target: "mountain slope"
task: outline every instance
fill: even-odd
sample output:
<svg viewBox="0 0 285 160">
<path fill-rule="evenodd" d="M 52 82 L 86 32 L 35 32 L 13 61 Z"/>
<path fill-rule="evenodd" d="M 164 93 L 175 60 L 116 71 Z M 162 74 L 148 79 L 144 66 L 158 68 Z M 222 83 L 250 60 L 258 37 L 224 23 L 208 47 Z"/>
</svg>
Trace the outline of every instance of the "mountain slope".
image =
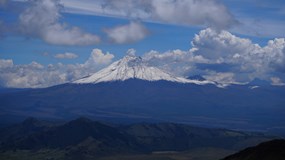
<svg viewBox="0 0 285 160">
<path fill-rule="evenodd" d="M 4 127 L 4 129 L 0 130 L 0 141 L 2 141 L 8 138 L 12 139 L 16 139 L 25 136 L 35 133 L 48 130 L 52 127 L 56 126 L 57 125 L 50 122 L 40 120 L 33 118 L 27 118 L 27 119 L 22 122 L 22 123 L 9 126 L 10 127 Z"/>
<path fill-rule="evenodd" d="M 55 126 L 45 130 L 39 130 L 28 134 L 24 134 L 18 133 L 18 135 L 10 134 L 4 130 L 2 132 L 6 133 L 6 138 L 1 140 L 0 146 L 0 150 L 10 150 L 14 149 L 29 150 L 49 148 L 55 149 L 59 148 L 63 149 L 67 147 L 74 151 L 74 147 L 75 148 L 79 149 L 85 146 L 87 149 L 91 147 L 93 148 L 92 154 L 101 155 L 105 155 L 109 153 L 123 153 L 127 152 L 130 153 L 135 150 L 139 150 L 138 146 L 131 136 L 121 133 L 121 131 L 113 127 L 108 126 L 98 122 L 95 122 L 85 118 L 80 118 L 58 126 Z M 29 127 L 22 123 L 22 129 L 29 129 Z"/>
<path fill-rule="evenodd" d="M 19 131 L 16 137 L 14 133 L 10 134 L 4 130 L 0 132 L 6 132 L 6 138 L 0 141 L 0 151 L 17 149 L 24 150 L 31 150 L 48 148 L 53 149 L 67 149 L 73 152 L 82 151 L 85 147 L 85 151 L 88 150 L 95 155 L 104 155 L 114 153 L 150 153 L 154 151 L 183 151 L 205 147 L 211 147 L 236 150 L 274 138 L 263 134 L 251 133 L 247 133 L 222 129 L 210 129 L 191 126 L 187 125 L 168 123 L 149 124 L 145 123 L 144 124 L 122 125 L 116 127 L 87 119 L 85 118 L 80 118 L 58 126 L 54 126 L 44 130 L 33 131 L 28 134 L 21 134 Z M 29 126 L 26 122 L 21 124 L 23 129 L 26 130 L 35 122 L 30 122 Z"/>
<path fill-rule="evenodd" d="M 167 121 L 188 123 L 207 126 L 211 126 L 236 129 L 234 128 L 255 130 L 256 129 L 279 128 L 285 125 L 285 109 L 284 107 L 285 101 L 284 97 L 285 91 L 284 87 L 261 87 L 253 90 L 248 88 L 248 86 L 235 85 L 224 88 L 219 88 L 213 85 L 198 85 L 191 83 L 175 83 L 168 81 L 147 81 L 136 79 L 130 79 L 123 81 L 105 82 L 94 84 L 68 84 L 42 89 L 37 89 L 0 95 L 0 99 L 1 103 L 0 110 L 3 116 L 8 117 L 22 116 L 22 118 L 31 116 L 55 119 L 68 119 L 80 116 L 87 116 L 104 120 L 157 121 Z"/>
<path fill-rule="evenodd" d="M 124 131 L 126 131 L 129 135 L 133 135 L 140 144 L 151 150 L 162 151 L 180 151 L 199 148 L 209 147 L 236 150 L 247 147 L 250 143 L 252 144 L 256 144 L 263 141 L 268 138 L 271 139 L 263 134 L 253 133 L 248 133 L 223 129 L 213 129 L 192 126 L 183 124 L 167 123 L 150 124 L 148 123 L 141 123 L 124 127 Z"/>
<path fill-rule="evenodd" d="M 279 139 L 281 140 L 274 140 L 262 143 L 254 147 L 247 148 L 235 154 L 229 156 L 223 159 L 224 160 L 284 160 L 285 158 L 285 140 L 283 139 Z"/>
<path fill-rule="evenodd" d="M 159 69 L 155 67 L 148 66 L 143 60 L 141 57 L 131 56 L 126 56 L 120 60 L 113 63 L 109 66 L 99 71 L 92 75 L 78 80 L 73 82 L 73 83 L 82 84 L 91 83 L 95 84 L 96 83 L 114 81 L 123 81 L 129 79 L 138 79 L 150 81 L 155 81 L 164 80 L 173 82 L 184 83 L 206 84 L 215 84 L 215 83 L 208 81 L 191 80 L 180 77 L 176 77 Z"/>
</svg>

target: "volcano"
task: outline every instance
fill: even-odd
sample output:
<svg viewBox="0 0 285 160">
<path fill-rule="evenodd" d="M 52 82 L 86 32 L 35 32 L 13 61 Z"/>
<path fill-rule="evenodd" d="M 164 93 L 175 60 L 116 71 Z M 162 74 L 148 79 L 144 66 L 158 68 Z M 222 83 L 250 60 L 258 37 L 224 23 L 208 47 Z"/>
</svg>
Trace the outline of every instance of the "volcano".
<svg viewBox="0 0 285 160">
<path fill-rule="evenodd" d="M 86 116 L 93 119 L 104 120 L 119 122 L 144 122 L 148 121 L 171 122 L 192 124 L 205 127 L 218 127 L 232 129 L 272 131 L 285 134 L 285 110 L 284 106 L 285 102 L 285 87 L 268 85 L 262 86 L 252 89 L 251 84 L 245 85 L 230 85 L 222 88 L 219 83 L 197 78 L 192 79 L 188 79 L 181 77 L 177 77 L 158 68 L 148 65 L 142 58 L 134 56 L 126 56 L 107 67 L 91 75 L 66 84 L 59 85 L 46 88 L 36 89 L 18 90 L 11 92 L 0 92 L 0 111 L 1 115 L 0 120 L 4 121 L 21 120 L 31 116 L 49 119 L 71 119 L 80 116 Z"/>
<path fill-rule="evenodd" d="M 148 64 L 144 62 L 142 58 L 140 57 L 128 55 L 126 56 L 120 60 L 113 63 L 109 66 L 101 70 L 90 76 L 75 81 L 72 83 L 79 84 L 94 84 L 102 82 L 123 81 L 130 79 L 137 79 L 149 81 L 157 81 L 162 80 L 179 83 L 192 83 L 201 85 L 204 84 L 216 84 L 213 82 L 205 80 L 201 81 L 197 80 L 192 80 L 181 77 L 177 77 L 170 74 L 157 68 L 152 66 L 148 66 Z"/>
</svg>

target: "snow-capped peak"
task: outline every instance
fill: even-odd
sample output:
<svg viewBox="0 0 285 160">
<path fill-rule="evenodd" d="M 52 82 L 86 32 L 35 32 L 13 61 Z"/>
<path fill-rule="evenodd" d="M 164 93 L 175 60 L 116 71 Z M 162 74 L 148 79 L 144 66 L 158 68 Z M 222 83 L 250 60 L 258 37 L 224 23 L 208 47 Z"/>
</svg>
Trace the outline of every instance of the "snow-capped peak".
<svg viewBox="0 0 285 160">
<path fill-rule="evenodd" d="M 163 80 L 181 83 L 185 83 L 206 84 L 214 84 L 213 82 L 207 81 L 190 80 L 185 78 L 179 77 L 174 76 L 159 69 L 155 67 L 149 66 L 144 61 L 141 57 L 139 57 L 131 55 L 128 55 L 123 58 L 113 63 L 107 67 L 99 71 L 92 75 L 78 80 L 73 82 L 74 83 L 82 84 L 87 83 L 96 83 L 112 81 L 123 81 L 129 79 L 138 79 L 150 81 L 156 81 Z"/>
</svg>

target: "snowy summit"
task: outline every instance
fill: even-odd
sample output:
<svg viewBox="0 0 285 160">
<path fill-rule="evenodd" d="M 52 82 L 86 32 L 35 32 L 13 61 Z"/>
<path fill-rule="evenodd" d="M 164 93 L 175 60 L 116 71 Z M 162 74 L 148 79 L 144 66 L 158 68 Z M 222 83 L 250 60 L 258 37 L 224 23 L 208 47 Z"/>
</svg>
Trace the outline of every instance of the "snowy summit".
<svg viewBox="0 0 285 160">
<path fill-rule="evenodd" d="M 129 79 L 138 79 L 150 81 L 155 81 L 164 80 L 173 82 L 184 83 L 206 84 L 210 84 L 209 83 L 213 84 L 213 82 L 207 81 L 190 80 L 185 78 L 179 77 L 174 76 L 160 69 L 155 67 L 149 66 L 145 63 L 141 57 L 139 57 L 131 55 L 128 55 L 123 58 L 113 63 L 107 67 L 101 70 L 90 76 L 74 81 L 73 83 L 83 84 L 86 83 L 96 83 L 114 81 L 123 81 Z"/>
</svg>

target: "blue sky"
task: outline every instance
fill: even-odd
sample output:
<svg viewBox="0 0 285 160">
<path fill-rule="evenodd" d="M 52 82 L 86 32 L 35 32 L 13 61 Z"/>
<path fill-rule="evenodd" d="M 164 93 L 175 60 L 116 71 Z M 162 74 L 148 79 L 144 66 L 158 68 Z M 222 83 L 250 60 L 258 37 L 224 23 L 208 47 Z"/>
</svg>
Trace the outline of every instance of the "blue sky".
<svg viewBox="0 0 285 160">
<path fill-rule="evenodd" d="M 193 26 L 179 26 L 147 22 L 143 24 L 151 31 L 147 37 L 137 42 L 122 44 L 116 44 L 107 40 L 104 42 L 98 44 L 79 46 L 53 45 L 49 44 L 38 38 L 32 38 L 20 35 L 16 35 L 12 34 L 1 39 L 0 49 L 1 47 L 1 58 L 13 59 L 16 64 L 24 64 L 29 63 L 32 61 L 37 61 L 41 63 L 46 64 L 57 62 L 70 63 L 82 62 L 88 58 L 92 49 L 97 48 L 116 54 L 116 58 L 120 58 L 124 56 L 126 52 L 129 48 L 136 48 L 138 56 L 153 49 L 160 51 L 164 51 L 176 49 L 181 49 L 185 50 L 189 49 L 191 38 L 198 32 L 200 28 Z M 102 32 L 105 28 L 110 28 L 115 26 L 128 24 L 130 20 L 121 18 L 115 18 L 102 16 L 62 13 L 62 21 L 70 25 L 79 27 L 86 32 L 97 34 L 104 36 Z M 79 59 L 72 59 L 67 61 L 55 59 L 48 59 L 41 54 L 46 53 L 55 54 L 67 52 L 72 52 L 79 55 Z M 5 17 L 10 20 L 9 16 L 15 16 L 5 13 Z M 15 47 L 16 44 L 19 47 Z"/>
<path fill-rule="evenodd" d="M 159 67 L 180 76 L 185 76 L 196 73 L 213 80 L 229 83 L 243 83 L 258 78 L 268 80 L 275 84 L 282 85 L 285 79 L 283 68 L 285 59 L 284 51 L 285 23 L 285 2 L 280 0 L 203 0 L 196 2 L 192 0 L 160 0 L 143 1 L 127 0 L 123 1 L 83 0 L 0 0 L 0 29 L 1 37 L 0 49 L 1 69 L 0 84 L 9 87 L 21 87 L 21 80 L 24 79 L 23 87 L 43 87 L 65 82 L 83 76 L 73 73 L 64 73 L 70 70 L 70 65 L 77 70 L 76 65 L 80 65 L 86 68 L 85 63 L 93 57 L 94 65 L 83 74 L 89 74 L 96 71 L 112 62 L 125 56 L 129 49 L 136 49 L 136 55 L 144 57 L 152 64 L 162 64 Z M 54 81 L 48 82 L 41 80 L 35 80 L 35 84 L 24 84 L 30 81 L 18 72 L 19 68 L 24 68 L 35 76 L 43 76 L 34 73 L 31 63 L 38 63 L 38 70 L 43 70 L 49 76 L 67 77 L 61 79 L 50 77 Z M 58 74 L 51 75 L 47 65 L 57 66 Z M 268 41 L 280 38 L 272 46 L 268 46 Z M 221 46 L 223 41 L 230 44 L 226 45 L 235 49 L 235 52 L 225 46 Z M 252 57 L 256 53 L 263 58 L 256 62 L 256 58 Z M 210 65 L 220 65 L 217 70 L 211 69 Z M 100 49 L 102 53 L 92 52 L 95 48 Z M 11 78 L 19 79 L 19 82 L 10 82 Z M 229 64 L 234 69 L 227 69 L 225 64 Z M 255 44 L 261 48 L 254 48 Z M 64 65 L 63 69 L 57 65 Z M 238 60 L 239 56 L 244 58 Z M 216 41 L 221 39 L 221 43 Z M 257 63 L 255 67 L 252 63 Z M 200 66 L 204 66 L 202 70 Z"/>
</svg>

